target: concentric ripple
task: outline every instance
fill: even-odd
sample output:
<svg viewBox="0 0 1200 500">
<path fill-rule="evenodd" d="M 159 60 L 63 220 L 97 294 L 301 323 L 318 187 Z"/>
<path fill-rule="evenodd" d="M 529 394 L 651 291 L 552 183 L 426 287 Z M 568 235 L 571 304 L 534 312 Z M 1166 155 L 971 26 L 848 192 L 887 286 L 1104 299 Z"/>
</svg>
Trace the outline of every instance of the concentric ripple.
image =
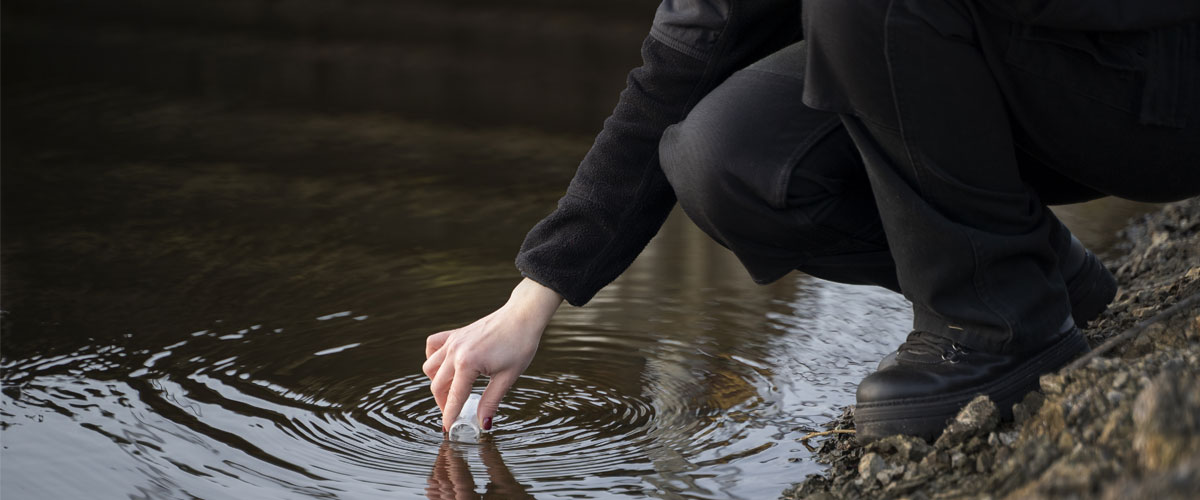
<svg viewBox="0 0 1200 500">
<path fill-rule="evenodd" d="M 178 335 L 173 342 L 153 348 L 124 345 L 85 346 L 72 352 L 3 361 L 3 430 L 7 496 L 68 497 L 85 490 L 106 498 L 138 494 L 157 498 L 226 497 L 233 491 L 256 498 L 393 498 L 397 493 L 450 499 L 463 490 L 504 492 L 502 496 L 568 497 L 655 496 L 710 498 L 773 496 L 814 465 L 793 462 L 807 455 L 793 439 L 833 415 L 837 406 L 851 401 L 854 382 L 902 335 L 907 312 L 902 300 L 885 292 L 865 292 L 857 287 L 805 288 L 790 300 L 767 302 L 767 311 L 746 306 L 744 301 L 705 302 L 717 311 L 696 316 L 694 303 L 657 299 L 652 308 L 636 296 L 615 300 L 600 296 L 592 308 L 564 311 L 544 337 L 537 360 L 504 399 L 491 434 L 478 446 L 444 443 L 440 416 L 423 374 L 416 373 L 421 336 L 397 337 L 366 313 L 330 312 L 294 324 L 227 326 Z M 50 462 L 71 477 L 51 483 L 14 471 L 34 471 Z M 646 308 L 635 316 L 621 314 L 626 307 Z M 66 457 L 47 450 L 79 450 Z"/>
</svg>

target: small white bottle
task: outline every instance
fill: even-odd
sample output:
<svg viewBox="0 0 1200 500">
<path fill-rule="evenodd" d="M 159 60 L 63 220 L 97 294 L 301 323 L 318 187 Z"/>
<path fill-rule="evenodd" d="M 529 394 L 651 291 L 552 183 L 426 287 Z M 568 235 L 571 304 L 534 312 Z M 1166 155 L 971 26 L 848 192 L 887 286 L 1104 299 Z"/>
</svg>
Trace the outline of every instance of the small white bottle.
<svg viewBox="0 0 1200 500">
<path fill-rule="evenodd" d="M 449 429 L 448 436 L 449 440 L 457 442 L 470 443 L 477 443 L 483 432 L 478 417 L 478 405 L 480 400 L 480 396 L 476 394 L 471 394 L 465 403 L 459 415 Z"/>
</svg>

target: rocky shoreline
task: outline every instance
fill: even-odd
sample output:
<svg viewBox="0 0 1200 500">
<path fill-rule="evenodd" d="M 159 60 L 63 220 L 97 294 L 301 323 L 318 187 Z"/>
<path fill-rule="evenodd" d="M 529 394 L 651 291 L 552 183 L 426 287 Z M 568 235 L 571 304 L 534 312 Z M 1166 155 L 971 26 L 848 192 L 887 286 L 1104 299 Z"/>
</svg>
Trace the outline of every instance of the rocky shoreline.
<svg viewBox="0 0 1200 500">
<path fill-rule="evenodd" d="M 811 475 L 782 494 L 786 499 L 867 498 L 1193 498 L 1200 494 L 1200 197 L 1167 205 L 1131 223 L 1120 235 L 1123 242 L 1103 258 L 1121 285 L 1113 305 L 1084 331 L 1096 353 L 1041 379 L 1041 391 L 1032 393 L 1014 408 L 1014 421 L 998 423 L 996 406 L 982 396 L 967 406 L 933 445 L 912 437 L 895 436 L 861 447 L 851 434 L 833 434 L 820 443 L 816 460 L 830 467 L 823 475 Z M 831 429 L 853 429 L 853 407 L 827 426 Z"/>
</svg>

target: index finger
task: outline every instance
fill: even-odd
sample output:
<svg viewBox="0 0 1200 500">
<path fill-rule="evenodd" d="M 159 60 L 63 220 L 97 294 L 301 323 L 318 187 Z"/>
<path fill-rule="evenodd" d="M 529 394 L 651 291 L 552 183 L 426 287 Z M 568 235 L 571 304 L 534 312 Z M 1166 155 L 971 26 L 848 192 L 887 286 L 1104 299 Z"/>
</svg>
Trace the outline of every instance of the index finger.
<svg viewBox="0 0 1200 500">
<path fill-rule="evenodd" d="M 469 369 L 456 370 L 443 410 L 443 426 L 446 430 L 456 420 L 470 394 L 473 384 L 479 373 L 477 370 Z"/>
<path fill-rule="evenodd" d="M 449 330 L 430 335 L 427 337 L 425 354 L 427 358 L 442 347 L 449 335 L 456 330 Z"/>
</svg>

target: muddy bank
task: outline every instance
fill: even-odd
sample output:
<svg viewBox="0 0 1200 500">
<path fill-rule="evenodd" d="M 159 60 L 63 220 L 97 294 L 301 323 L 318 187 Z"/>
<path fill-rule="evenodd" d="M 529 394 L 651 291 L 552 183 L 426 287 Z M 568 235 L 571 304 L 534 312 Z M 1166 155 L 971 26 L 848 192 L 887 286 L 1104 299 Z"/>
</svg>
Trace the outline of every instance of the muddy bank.
<svg viewBox="0 0 1200 500">
<path fill-rule="evenodd" d="M 1136 221 L 1123 231 L 1121 243 L 1103 259 L 1116 275 L 1121 287 L 1112 306 L 1084 331 L 1098 354 L 1041 379 L 1041 388 L 1014 407 L 1014 421 L 998 423 L 996 407 L 984 397 L 970 403 L 934 444 L 898 436 L 860 447 L 850 434 L 835 434 L 819 443 L 817 460 L 830 466 L 824 475 L 812 475 L 782 494 L 786 498 L 1191 498 L 1200 492 L 1200 197 L 1167 206 Z M 853 429 L 851 407 L 830 428 Z"/>
</svg>

